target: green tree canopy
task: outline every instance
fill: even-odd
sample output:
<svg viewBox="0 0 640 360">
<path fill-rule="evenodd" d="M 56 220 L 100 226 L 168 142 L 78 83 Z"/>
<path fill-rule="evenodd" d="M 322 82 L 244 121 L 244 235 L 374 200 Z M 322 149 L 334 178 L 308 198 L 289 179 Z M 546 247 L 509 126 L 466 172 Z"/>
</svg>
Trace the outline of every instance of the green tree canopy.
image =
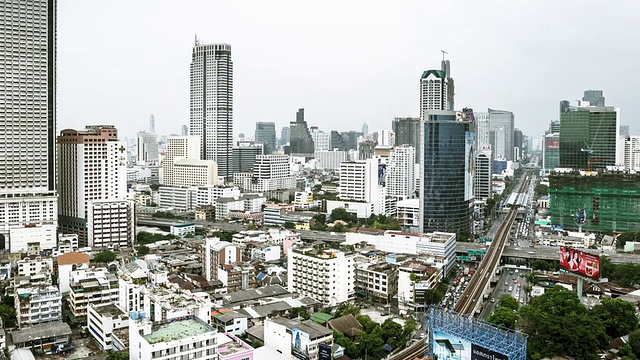
<svg viewBox="0 0 640 360">
<path fill-rule="evenodd" d="M 630 333 L 629 332 L 628 343 L 636 357 L 640 357 L 640 328 L 639 330 L 635 330 Z"/>
<path fill-rule="evenodd" d="M 355 316 L 359 314 L 360 312 L 360 308 L 351 304 L 348 302 L 342 302 L 337 308 L 333 315 L 334 317 L 335 318 L 343 316 L 349 314 L 351 314 Z"/>
<path fill-rule="evenodd" d="M 93 262 L 96 263 L 108 263 L 114 261 L 116 258 L 116 254 L 111 251 L 102 251 L 94 256 Z"/>
<path fill-rule="evenodd" d="M 336 208 L 332 210 L 331 215 L 331 221 L 341 220 L 346 222 L 349 223 L 356 223 L 358 219 L 356 215 L 349 212 L 346 209 L 342 208 Z"/>
<path fill-rule="evenodd" d="M 498 306 L 493 312 L 487 320 L 490 324 L 499 325 L 511 329 L 515 329 L 517 318 L 518 320 L 518 314 L 512 309 L 508 307 L 502 306 Z"/>
<path fill-rule="evenodd" d="M 383 322 L 381 328 L 382 332 L 382 336 L 383 342 L 389 344 L 395 349 L 403 346 L 406 341 L 403 335 L 403 329 L 401 325 L 394 321 L 390 317 Z"/>
<path fill-rule="evenodd" d="M 591 311 L 594 317 L 600 320 L 604 325 L 607 335 L 613 339 L 622 336 L 626 335 L 638 328 L 638 320 L 635 307 L 632 303 L 627 302 L 620 299 L 602 298 L 601 303 L 593 307 Z"/>
<path fill-rule="evenodd" d="M 499 304 L 500 307 L 505 307 L 512 310 L 518 310 L 519 306 L 518 302 L 515 298 L 508 294 L 505 294 L 500 297 Z"/>
<path fill-rule="evenodd" d="M 519 312 L 521 319 L 519 323 L 525 333 L 529 334 L 528 347 L 529 357 L 552 357 L 556 355 L 568 356 L 580 359 L 600 359 L 596 354 L 597 349 L 606 346 L 607 340 L 604 326 L 579 302 L 577 294 L 562 287 L 557 286 L 552 289 L 547 290 L 543 295 L 535 297 L 531 300 L 530 304 L 522 307 Z"/>
</svg>

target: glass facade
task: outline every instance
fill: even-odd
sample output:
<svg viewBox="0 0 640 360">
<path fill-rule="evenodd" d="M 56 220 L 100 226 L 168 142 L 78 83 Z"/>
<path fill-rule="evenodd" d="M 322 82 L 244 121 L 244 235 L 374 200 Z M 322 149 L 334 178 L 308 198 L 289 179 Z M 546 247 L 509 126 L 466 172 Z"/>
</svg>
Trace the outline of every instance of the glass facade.
<svg viewBox="0 0 640 360">
<path fill-rule="evenodd" d="M 475 134 L 470 131 L 470 124 L 466 121 L 456 120 L 455 112 L 442 111 L 433 113 L 429 112 L 426 116 L 426 121 L 422 123 L 421 136 L 423 147 L 421 156 L 423 165 L 421 169 L 423 182 L 421 191 L 422 225 L 421 229 L 424 233 L 436 231 L 459 233 L 471 231 L 471 214 L 470 200 L 466 194 L 467 185 L 472 187 L 473 183 L 467 184 L 467 173 L 473 165 L 473 159 L 468 159 L 467 139 L 472 133 L 475 140 Z"/>
<path fill-rule="evenodd" d="M 420 151 L 420 118 L 407 117 L 409 118 L 394 118 L 392 125 L 392 130 L 395 134 L 395 145 L 410 145 L 416 149 L 416 163 L 419 163 Z"/>
<path fill-rule="evenodd" d="M 602 170 L 609 166 L 616 166 L 616 146 L 618 130 L 617 113 L 613 107 L 567 107 L 560 115 L 560 142 L 559 167 L 588 170 Z"/>
</svg>

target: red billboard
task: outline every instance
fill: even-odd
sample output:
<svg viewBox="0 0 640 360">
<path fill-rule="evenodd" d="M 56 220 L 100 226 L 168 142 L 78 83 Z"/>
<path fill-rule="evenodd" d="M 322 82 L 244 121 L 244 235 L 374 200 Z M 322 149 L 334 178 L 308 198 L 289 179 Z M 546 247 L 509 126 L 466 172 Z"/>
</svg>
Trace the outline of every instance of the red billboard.
<svg viewBox="0 0 640 360">
<path fill-rule="evenodd" d="M 563 269 L 598 281 L 600 277 L 600 257 L 596 255 L 579 250 L 567 247 L 560 247 L 560 265 Z"/>
<path fill-rule="evenodd" d="M 559 150 L 559 140 L 555 139 L 546 139 L 546 150 Z"/>
</svg>

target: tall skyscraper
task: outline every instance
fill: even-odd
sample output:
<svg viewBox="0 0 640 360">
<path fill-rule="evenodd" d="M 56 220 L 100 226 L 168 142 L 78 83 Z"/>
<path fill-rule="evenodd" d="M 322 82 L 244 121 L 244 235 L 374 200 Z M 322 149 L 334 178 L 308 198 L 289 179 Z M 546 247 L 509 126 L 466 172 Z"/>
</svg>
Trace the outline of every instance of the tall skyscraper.
<svg viewBox="0 0 640 360">
<path fill-rule="evenodd" d="M 491 137 L 491 133 L 489 116 L 489 112 L 475 112 L 474 115 L 475 122 L 474 123 L 476 134 L 477 149 L 491 149 L 492 144 Z"/>
<path fill-rule="evenodd" d="M 149 131 L 151 134 L 155 134 L 155 119 L 153 114 L 151 114 L 149 120 Z"/>
<path fill-rule="evenodd" d="M 450 61 L 443 59 L 441 63 L 441 70 L 445 73 L 447 86 L 446 97 L 447 102 L 447 106 L 446 110 L 453 111 L 454 109 L 454 80 L 451 76 L 451 70 Z"/>
<path fill-rule="evenodd" d="M 379 145 L 384 146 L 393 146 L 395 143 L 395 133 L 390 129 L 381 129 L 378 131 L 379 137 Z"/>
<path fill-rule="evenodd" d="M 1 2 L 0 9 L 0 81 L 0 151 L 0 250 L 26 251 L 26 242 L 40 242 L 42 249 L 55 247 L 58 210 L 56 188 L 55 146 L 56 126 L 56 0 L 15 0 Z"/>
<path fill-rule="evenodd" d="M 447 88 L 448 84 L 445 71 L 440 70 L 429 70 L 424 71 L 420 79 L 420 118 L 423 120 L 428 110 L 448 110 L 447 99 L 448 92 Z"/>
<path fill-rule="evenodd" d="M 231 169 L 233 138 L 233 63 L 231 57 L 231 44 L 209 44 L 201 45 L 197 39 L 193 48 L 190 77 L 190 134 L 200 136 L 201 140 L 200 158 L 204 160 L 215 160 L 218 166 L 219 175 L 225 177 L 231 177 Z"/>
<path fill-rule="evenodd" d="M 284 127 L 282 127 L 281 132 L 280 141 L 280 145 L 284 146 L 285 145 L 289 144 L 290 138 L 290 128 L 286 126 Z"/>
<path fill-rule="evenodd" d="M 133 244 L 135 234 L 133 202 L 126 202 L 126 172 L 127 164 L 125 143 L 119 140 L 117 129 L 111 125 L 95 125 L 79 131 L 71 129 L 62 130 L 57 139 L 58 157 L 58 186 L 60 198 L 59 222 L 62 232 L 77 233 L 79 236 L 79 243 L 83 246 L 129 246 Z"/>
<path fill-rule="evenodd" d="M 519 161 L 522 159 L 523 155 L 523 136 L 522 131 L 516 128 L 513 133 L 513 145 L 514 159 L 512 160 Z"/>
<path fill-rule="evenodd" d="M 467 233 L 471 231 L 474 177 L 475 173 L 475 133 L 471 131 L 471 124 L 451 111 L 440 111 L 428 110 L 421 127 L 421 140 L 422 144 L 421 157 L 424 161 L 421 165 L 420 169 L 423 181 L 420 187 L 420 219 L 423 219 L 419 229 L 421 233 L 437 231 L 461 233 Z"/>
<path fill-rule="evenodd" d="M 138 165 L 146 165 L 158 163 L 159 157 L 158 143 L 157 141 L 156 134 L 144 131 L 137 132 L 137 152 L 136 161 Z"/>
<path fill-rule="evenodd" d="M 619 136 L 619 111 L 613 107 L 590 107 L 568 106 L 560 116 L 559 153 L 559 166 L 565 168 L 603 170 L 608 166 L 612 166 L 623 163 L 624 159 L 617 159 L 617 150 L 620 145 L 618 140 Z"/>
<path fill-rule="evenodd" d="M 264 154 L 264 148 L 262 144 L 255 144 L 251 142 L 238 142 L 237 146 L 234 146 L 232 150 L 233 159 L 232 166 L 233 164 L 232 171 L 234 173 L 241 173 L 248 172 L 252 171 L 254 164 L 256 160 L 256 156 Z"/>
<path fill-rule="evenodd" d="M 181 128 L 181 136 L 188 136 L 189 134 L 189 129 L 187 125 L 182 125 Z"/>
<path fill-rule="evenodd" d="M 314 152 L 314 142 L 304 117 L 304 109 L 300 108 L 296 114 L 296 121 L 290 123 L 290 150 L 291 154 L 301 154 L 311 156 Z"/>
<path fill-rule="evenodd" d="M 395 135 L 395 145 L 407 145 L 412 146 L 415 150 L 415 163 L 419 163 L 420 149 L 420 118 L 412 117 L 395 117 L 392 122 L 392 130 Z"/>
<path fill-rule="evenodd" d="M 511 111 L 488 109 L 490 130 L 495 133 L 495 144 L 493 144 L 492 149 L 494 154 L 494 158 L 503 158 L 507 160 L 514 160 L 514 146 L 513 142 L 514 132 L 514 115 Z"/>
<path fill-rule="evenodd" d="M 601 90 L 586 90 L 582 99 L 584 101 L 588 101 L 592 107 L 593 106 L 604 107 L 605 105 L 605 98 L 603 95 L 603 91 Z"/>
<path fill-rule="evenodd" d="M 474 189 L 474 199 L 477 200 L 485 201 L 492 196 L 492 157 L 490 148 L 483 150 L 477 150 L 475 166 Z"/>
<path fill-rule="evenodd" d="M 277 142 L 276 137 L 275 122 L 257 122 L 256 125 L 254 139 L 255 143 L 264 145 L 264 153 L 269 154 L 273 153 L 276 149 Z"/>
<path fill-rule="evenodd" d="M 369 129 L 367 123 L 365 122 L 362 127 L 362 132 L 364 136 L 368 135 L 368 131 Z"/>
<path fill-rule="evenodd" d="M 391 153 L 387 168 L 386 177 L 387 195 L 395 198 L 399 200 L 414 198 L 416 194 L 414 177 L 415 163 L 415 148 L 409 145 L 401 145 L 395 147 Z"/>
</svg>

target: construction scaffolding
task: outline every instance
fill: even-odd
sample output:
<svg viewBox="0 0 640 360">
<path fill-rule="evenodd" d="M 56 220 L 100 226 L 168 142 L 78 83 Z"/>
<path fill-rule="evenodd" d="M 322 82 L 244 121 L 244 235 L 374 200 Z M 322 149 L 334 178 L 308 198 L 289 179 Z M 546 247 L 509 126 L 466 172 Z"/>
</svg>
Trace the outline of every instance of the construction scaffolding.
<svg viewBox="0 0 640 360">
<path fill-rule="evenodd" d="M 576 220 L 576 212 L 585 210 L 586 214 L 582 229 L 597 232 L 607 231 L 624 232 L 640 232 L 640 178 L 640 174 L 620 171 L 610 172 L 576 171 L 563 173 L 553 173 L 549 175 L 549 185 L 551 217 L 552 224 L 562 226 L 565 230 L 573 229 L 577 230 L 581 227 Z"/>
<path fill-rule="evenodd" d="M 424 316 L 424 320 L 428 334 L 428 355 L 432 357 L 437 354 L 434 346 L 442 344 L 455 352 L 460 352 L 463 341 L 470 343 L 470 347 L 484 353 L 495 353 L 494 358 L 503 358 L 500 354 L 511 360 L 525 360 L 527 356 L 527 334 L 494 326 L 471 316 L 463 315 L 432 305 Z M 461 340 L 456 343 L 451 343 L 446 337 Z M 445 339 L 439 340 L 436 334 L 446 334 Z"/>
</svg>

